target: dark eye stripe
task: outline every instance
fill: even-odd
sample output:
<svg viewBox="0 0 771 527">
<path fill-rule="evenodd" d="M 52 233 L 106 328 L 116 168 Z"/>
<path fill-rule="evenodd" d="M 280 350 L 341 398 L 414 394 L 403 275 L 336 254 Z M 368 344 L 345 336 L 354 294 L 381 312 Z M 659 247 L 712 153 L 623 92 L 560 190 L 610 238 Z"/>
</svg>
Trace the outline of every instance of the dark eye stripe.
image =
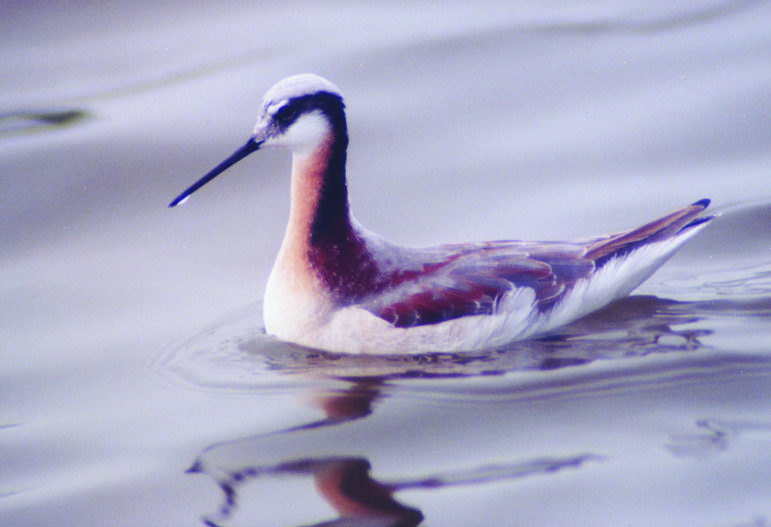
<svg viewBox="0 0 771 527">
<path fill-rule="evenodd" d="M 296 117 L 297 111 L 295 107 L 291 104 L 287 104 L 279 109 L 275 114 L 274 117 L 275 120 L 282 124 L 288 124 Z"/>
<path fill-rule="evenodd" d="M 339 96 L 325 92 L 320 92 L 315 94 L 302 96 L 287 100 L 284 104 L 272 112 L 271 118 L 280 131 L 284 131 L 290 127 L 298 118 L 301 115 L 315 111 L 319 111 L 329 119 L 334 115 L 340 114 L 344 124 L 344 115 L 341 114 L 344 107 L 342 100 Z"/>
</svg>

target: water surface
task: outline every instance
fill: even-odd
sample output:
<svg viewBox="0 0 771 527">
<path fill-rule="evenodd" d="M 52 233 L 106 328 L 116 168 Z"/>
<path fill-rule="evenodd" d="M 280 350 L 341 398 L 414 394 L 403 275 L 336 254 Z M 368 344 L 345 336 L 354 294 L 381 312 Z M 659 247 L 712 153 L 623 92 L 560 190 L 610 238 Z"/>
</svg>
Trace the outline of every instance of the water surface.
<svg viewBox="0 0 771 527">
<path fill-rule="evenodd" d="M 771 522 L 771 196 L 769 4 L 761 1 L 708 2 L 460 3 L 323 4 L 299 2 L 252 5 L 155 2 L 37 6 L 7 1 L 0 9 L 0 215 L 0 395 L 0 523 L 4 525 L 644 525 L 724 527 L 763 526 Z M 628 228 L 707 196 L 721 216 L 629 298 L 543 338 L 485 352 L 372 357 L 331 354 L 278 342 L 262 332 L 259 300 L 288 215 L 288 156 L 280 151 L 252 156 L 176 210 L 165 209 L 168 201 L 246 139 L 262 93 L 280 77 L 309 70 L 332 79 L 346 93 L 351 137 L 349 168 L 353 209 L 361 223 L 396 242 L 415 245 L 499 238 L 568 239 Z"/>
</svg>

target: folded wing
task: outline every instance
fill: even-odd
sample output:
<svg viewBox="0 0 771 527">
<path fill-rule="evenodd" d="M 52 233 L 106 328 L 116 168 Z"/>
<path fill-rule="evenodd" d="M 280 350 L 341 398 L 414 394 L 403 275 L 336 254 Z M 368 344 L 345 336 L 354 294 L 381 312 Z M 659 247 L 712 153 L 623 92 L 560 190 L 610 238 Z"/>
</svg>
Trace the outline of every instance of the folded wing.
<svg viewBox="0 0 771 527">
<path fill-rule="evenodd" d="M 519 288 L 530 288 L 534 292 L 535 306 L 538 311 L 547 311 L 557 304 L 579 280 L 590 278 L 592 274 L 614 258 L 622 258 L 629 253 L 647 244 L 668 239 L 693 226 L 709 221 L 713 217 L 697 217 L 709 205 L 709 200 L 702 200 L 633 230 L 614 235 L 595 238 L 582 243 L 558 242 L 530 242 L 508 241 L 443 246 L 431 252 L 420 269 L 407 276 L 401 275 L 391 277 L 386 288 L 358 303 L 359 307 L 367 310 L 397 327 L 403 328 L 438 323 L 467 316 L 494 314 L 503 296 Z"/>
</svg>

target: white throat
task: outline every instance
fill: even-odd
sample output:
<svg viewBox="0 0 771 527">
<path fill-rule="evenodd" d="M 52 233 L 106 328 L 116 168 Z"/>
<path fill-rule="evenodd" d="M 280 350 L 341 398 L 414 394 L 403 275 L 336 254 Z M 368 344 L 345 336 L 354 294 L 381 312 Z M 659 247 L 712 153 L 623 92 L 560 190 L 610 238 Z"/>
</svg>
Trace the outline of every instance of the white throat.
<svg viewBox="0 0 771 527">
<path fill-rule="evenodd" d="M 331 126 L 328 120 L 321 111 L 314 111 L 309 113 L 302 115 L 283 133 L 277 136 L 269 138 L 264 144 L 265 147 L 281 147 L 289 149 L 293 154 L 301 158 L 306 157 L 319 149 L 319 147 L 328 141 L 331 133 Z"/>
</svg>

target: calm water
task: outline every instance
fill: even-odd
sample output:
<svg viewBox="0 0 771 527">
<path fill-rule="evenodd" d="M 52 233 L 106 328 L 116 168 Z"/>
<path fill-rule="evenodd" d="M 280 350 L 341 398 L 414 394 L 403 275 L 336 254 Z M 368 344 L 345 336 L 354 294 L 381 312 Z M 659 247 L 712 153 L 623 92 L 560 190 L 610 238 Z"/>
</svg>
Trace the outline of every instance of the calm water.
<svg viewBox="0 0 771 527">
<path fill-rule="evenodd" d="M 757 527 L 771 524 L 771 50 L 771 5 L 761 1 L 481 3 L 363 3 L 262 2 L 260 6 L 157 2 L 92 5 L 71 3 L 41 7 L 6 1 L 0 8 L 0 401 L 0 526 L 275 525 L 405 526 L 542 525 Z M 288 155 L 275 151 L 250 158 L 179 209 L 165 209 L 169 200 L 245 140 L 263 91 L 284 75 L 310 70 L 332 79 L 346 94 L 352 136 L 349 167 L 353 207 L 360 222 L 397 242 L 414 245 L 489 238 L 573 238 L 628 228 L 706 196 L 723 215 L 632 296 L 543 339 L 482 353 L 384 357 L 332 355 L 281 343 L 263 334 L 258 306 L 288 211 Z"/>
</svg>

